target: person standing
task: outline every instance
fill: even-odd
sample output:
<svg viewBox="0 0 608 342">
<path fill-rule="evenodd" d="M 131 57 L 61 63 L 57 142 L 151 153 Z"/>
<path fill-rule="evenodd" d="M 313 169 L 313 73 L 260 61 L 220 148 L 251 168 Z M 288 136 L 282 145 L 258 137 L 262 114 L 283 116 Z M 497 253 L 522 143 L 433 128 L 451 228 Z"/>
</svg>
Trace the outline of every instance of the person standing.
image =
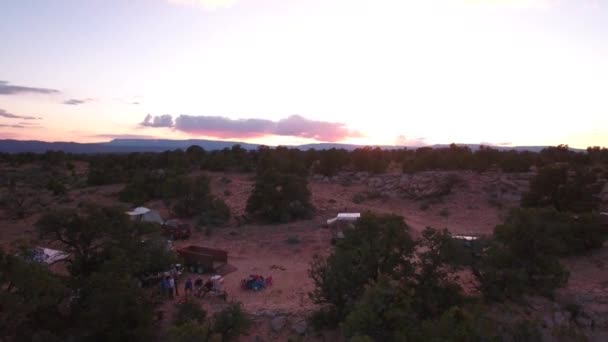
<svg viewBox="0 0 608 342">
<path fill-rule="evenodd" d="M 191 278 L 188 278 L 185 283 L 184 290 L 186 298 L 190 294 L 192 294 L 193 287 L 193 283 Z"/>
<path fill-rule="evenodd" d="M 170 298 L 172 298 L 174 297 L 175 281 L 173 277 L 169 276 L 167 277 L 168 283 L 168 291 Z"/>
<path fill-rule="evenodd" d="M 174 281 L 175 296 L 179 297 L 179 293 L 178 276 L 179 275 L 178 272 L 175 270 L 173 270 L 171 274 L 172 277 Z"/>
<path fill-rule="evenodd" d="M 160 285 L 161 289 L 161 296 L 164 297 L 168 295 L 168 287 L 169 285 L 168 280 L 166 277 L 162 277 Z"/>
<path fill-rule="evenodd" d="M 196 292 L 195 291 L 195 296 L 200 297 L 202 292 L 203 284 L 203 279 L 200 277 L 198 277 L 195 282 L 194 284 Z"/>
</svg>

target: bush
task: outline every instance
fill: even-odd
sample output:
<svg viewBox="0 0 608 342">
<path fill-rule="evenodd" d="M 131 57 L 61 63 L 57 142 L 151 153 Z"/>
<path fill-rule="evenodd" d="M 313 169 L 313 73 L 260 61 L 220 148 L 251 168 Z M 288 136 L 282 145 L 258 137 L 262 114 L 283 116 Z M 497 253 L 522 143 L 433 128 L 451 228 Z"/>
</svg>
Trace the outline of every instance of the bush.
<svg viewBox="0 0 608 342">
<path fill-rule="evenodd" d="M 239 336 L 247 332 L 253 324 L 251 320 L 243 310 L 240 303 L 231 303 L 228 307 L 214 314 L 213 319 L 212 331 L 222 336 L 222 341 L 228 341 L 236 339 Z"/>
<path fill-rule="evenodd" d="M 306 219 L 311 217 L 314 209 L 311 203 L 311 194 L 308 188 L 308 182 L 306 177 L 293 174 L 280 173 L 275 170 L 269 170 L 257 175 L 254 189 L 248 200 L 246 209 L 247 213 L 263 221 L 272 223 L 292 221 L 298 219 Z"/>
<path fill-rule="evenodd" d="M 63 195 L 67 193 L 67 190 L 64 184 L 54 178 L 52 178 L 49 182 L 47 186 L 47 189 L 52 192 L 54 196 L 56 196 Z"/>
<path fill-rule="evenodd" d="M 313 312 L 309 318 L 308 321 L 315 330 L 318 331 L 324 330 L 324 329 L 336 327 L 340 322 L 340 318 L 337 311 L 334 307 L 329 306 L 320 309 Z"/>
<path fill-rule="evenodd" d="M 579 214 L 561 213 L 553 209 L 513 209 L 503 224 L 496 227 L 495 236 L 497 240 L 513 248 L 518 255 L 525 255 L 528 247 L 537 252 L 549 255 L 564 256 L 580 254 L 602 246 L 607 237 L 606 229 L 601 225 L 599 217 L 592 214 Z"/>
<path fill-rule="evenodd" d="M 577 215 L 558 212 L 554 209 L 516 209 L 511 212 L 504 223 L 495 228 L 494 239 L 488 246 L 482 249 L 480 261 L 473 265 L 473 272 L 479 282 L 481 291 L 487 299 L 496 300 L 519 297 L 525 294 L 537 294 L 551 297 L 555 289 L 565 285 L 569 275 L 567 271 L 559 262 L 559 257 L 580 254 L 603 245 L 606 238 L 605 232 L 599 224 L 597 218 L 592 215 Z"/>
<path fill-rule="evenodd" d="M 443 217 L 448 217 L 450 214 L 448 209 L 446 208 L 442 208 L 444 209 L 440 210 L 439 215 Z"/>
<path fill-rule="evenodd" d="M 430 207 L 430 205 L 428 201 L 424 201 L 420 203 L 419 209 L 423 211 L 425 211 L 429 209 Z"/>
<path fill-rule="evenodd" d="M 366 213 L 355 223 L 355 228 L 344 231 L 344 239 L 339 240 L 332 255 L 326 258 L 317 256 L 313 259 L 309 273 L 315 285 L 315 290 L 309 295 L 316 304 L 331 306 L 340 320 L 344 318 L 359 298 L 365 287 L 371 281 L 376 281 L 380 274 L 400 278 L 407 275 L 414 269 L 407 257 L 414 251 L 414 242 L 402 217 L 394 215 L 377 215 L 370 213 Z"/>
<path fill-rule="evenodd" d="M 594 171 L 583 167 L 574 168 L 564 164 L 558 164 L 549 166 L 542 168 L 536 176 L 530 180 L 530 190 L 522 196 L 521 203 L 523 207 L 545 207 L 550 206 L 559 211 L 565 212 L 567 211 L 580 213 L 583 212 L 589 212 L 597 209 L 599 204 L 599 199 L 596 195 L 601 191 L 601 184 L 597 182 L 597 176 Z"/>
<path fill-rule="evenodd" d="M 173 324 L 178 326 L 189 322 L 203 323 L 205 321 L 207 314 L 201 307 L 198 303 L 194 302 L 190 302 L 186 301 L 186 302 L 180 304 L 176 304 L 173 319 Z"/>
<path fill-rule="evenodd" d="M 224 201 L 216 197 L 214 197 L 208 201 L 207 206 L 203 210 L 202 214 L 198 217 L 198 224 L 203 225 L 220 226 L 226 224 L 230 220 L 231 214 L 230 209 Z"/>
<path fill-rule="evenodd" d="M 353 203 L 358 204 L 359 204 L 363 203 L 366 199 L 367 198 L 365 193 L 359 192 L 355 194 L 354 194 L 352 199 Z"/>
<path fill-rule="evenodd" d="M 205 342 L 210 341 L 211 336 L 211 332 L 208 324 L 199 324 L 193 321 L 189 321 L 183 324 L 170 327 L 168 333 L 168 340 L 171 342 Z"/>
<path fill-rule="evenodd" d="M 499 200 L 497 196 L 490 196 L 488 199 L 488 204 L 492 207 L 499 209 L 502 209 L 503 205 L 502 201 Z"/>
<path fill-rule="evenodd" d="M 415 323 L 417 319 L 416 315 L 411 306 L 412 294 L 391 284 L 390 280 L 381 277 L 378 282 L 373 284 L 367 288 L 359 301 L 355 304 L 353 309 L 345 319 L 342 328 L 344 334 L 348 339 L 357 338 L 370 338 L 374 341 L 407 341 L 408 331 L 415 327 Z"/>
<path fill-rule="evenodd" d="M 559 262 L 558 257 L 530 252 L 531 255 L 523 254 L 517 254 L 510 246 L 506 246 L 499 243 L 493 243 L 483 251 L 480 262 L 474 266 L 473 272 L 479 283 L 479 289 L 487 300 L 501 301 L 507 298 L 516 299 L 525 294 L 534 294 L 552 297 L 554 290 L 565 285 L 569 276 L 568 272 Z"/>
<path fill-rule="evenodd" d="M 375 200 L 379 199 L 386 200 L 388 197 L 384 194 L 378 191 L 373 190 L 375 191 L 365 191 L 356 193 L 353 197 L 352 201 L 356 204 L 360 204 L 368 200 Z"/>
<path fill-rule="evenodd" d="M 300 243 L 301 242 L 299 237 L 297 236 L 291 236 L 287 238 L 286 243 L 290 245 L 295 245 Z"/>
</svg>

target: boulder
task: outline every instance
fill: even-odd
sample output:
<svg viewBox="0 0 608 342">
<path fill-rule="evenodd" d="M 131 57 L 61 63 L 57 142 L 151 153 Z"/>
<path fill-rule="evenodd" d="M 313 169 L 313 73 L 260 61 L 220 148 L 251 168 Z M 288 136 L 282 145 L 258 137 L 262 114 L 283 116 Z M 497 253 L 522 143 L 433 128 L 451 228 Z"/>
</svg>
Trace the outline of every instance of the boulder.
<svg viewBox="0 0 608 342">
<path fill-rule="evenodd" d="M 602 201 L 607 202 L 608 202 L 608 182 L 606 183 L 605 183 L 602 190 L 598 195 L 598 196 Z"/>
<path fill-rule="evenodd" d="M 308 326 L 306 321 L 304 319 L 293 324 L 292 325 L 291 327 L 293 331 L 299 335 L 305 335 L 308 329 Z"/>
<path fill-rule="evenodd" d="M 593 320 L 585 314 L 578 314 L 574 320 L 577 325 L 582 328 L 591 328 L 593 325 Z"/>
<path fill-rule="evenodd" d="M 555 312 L 554 315 L 553 320 L 556 325 L 562 325 L 567 323 L 571 320 L 571 316 L 570 312 L 564 311 L 557 311 L 559 312 Z"/>
<path fill-rule="evenodd" d="M 272 330 L 277 333 L 281 331 L 285 325 L 286 324 L 286 320 L 285 316 L 277 316 L 272 319 L 271 318 L 270 325 Z"/>
</svg>

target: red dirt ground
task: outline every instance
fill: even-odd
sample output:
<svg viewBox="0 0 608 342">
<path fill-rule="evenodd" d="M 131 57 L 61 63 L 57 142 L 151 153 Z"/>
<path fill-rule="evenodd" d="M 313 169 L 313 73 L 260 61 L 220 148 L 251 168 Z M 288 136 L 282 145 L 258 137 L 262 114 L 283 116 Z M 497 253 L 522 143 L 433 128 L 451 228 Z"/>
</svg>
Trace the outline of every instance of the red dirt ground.
<svg viewBox="0 0 608 342">
<path fill-rule="evenodd" d="M 308 274 L 309 264 L 315 254 L 327 254 L 331 250 L 329 229 L 323 228 L 324 221 L 342 211 L 363 212 L 368 210 L 402 215 L 415 235 L 426 227 L 445 228 L 454 233 L 490 234 L 495 225 L 499 224 L 510 206 L 516 205 L 517 201 L 507 202 L 500 208 L 490 205 L 485 187 L 492 180 L 503 176 L 495 174 L 478 174 L 463 172 L 464 185 L 457 188 L 440 202 L 423 211 L 420 201 L 394 198 L 366 201 L 360 204 L 353 203 L 353 195 L 368 189 L 365 185 L 344 186 L 339 184 L 311 181 L 310 186 L 317 211 L 314 219 L 279 225 L 264 225 L 250 224 L 238 226 L 234 220 L 228 227 L 214 229 L 210 237 L 196 231 L 190 240 L 175 242 L 176 246 L 194 244 L 227 250 L 229 254 L 229 264 L 237 269 L 225 276 L 225 287 L 230 299 L 242 302 L 245 309 L 255 315 L 256 324 L 249 335 L 242 340 L 249 341 L 256 336 L 272 340 L 284 340 L 293 335 L 288 324 L 279 335 L 269 329 L 268 317 L 278 314 L 288 315 L 290 322 L 301 318 L 314 307 L 307 295 L 313 286 Z M 591 255 L 569 259 L 564 261 L 571 273 L 570 281 L 566 290 L 574 293 L 593 292 L 606 296 L 608 291 L 608 274 L 605 263 L 608 252 L 605 248 Z M 244 214 L 246 202 L 253 185 L 252 175 L 210 173 L 213 192 L 230 206 L 234 217 Z M 25 219 L 15 220 L 0 216 L 0 242 L 5 246 L 18 239 L 35 239 L 33 225 L 39 217 L 38 212 Z M 68 196 L 74 200 L 63 205 L 73 206 L 84 200 L 107 205 L 116 204 L 121 185 L 90 187 L 71 191 Z M 240 290 L 240 280 L 253 273 L 273 277 L 273 286 L 258 292 Z M 213 312 L 223 305 L 218 298 L 206 298 L 200 301 L 205 309 Z M 151 208 L 159 210 L 164 219 L 169 219 L 169 213 L 161 201 L 146 204 Z M 47 208 L 57 205 L 52 198 L 45 198 Z M 164 309 L 171 313 L 174 302 L 167 302 Z M 290 244 L 286 241 L 291 237 L 299 239 L 300 243 Z M 182 287 L 187 275 L 183 275 L 180 283 Z M 316 337 L 309 336 L 306 340 L 320 340 Z"/>
</svg>

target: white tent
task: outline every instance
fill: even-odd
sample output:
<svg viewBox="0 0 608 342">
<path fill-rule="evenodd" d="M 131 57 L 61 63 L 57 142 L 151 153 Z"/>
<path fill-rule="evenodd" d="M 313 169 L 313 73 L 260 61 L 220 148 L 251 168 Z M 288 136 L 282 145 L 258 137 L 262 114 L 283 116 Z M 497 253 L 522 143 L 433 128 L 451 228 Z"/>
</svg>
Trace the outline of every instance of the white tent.
<svg viewBox="0 0 608 342">
<path fill-rule="evenodd" d="M 144 207 L 138 207 L 133 210 L 125 213 L 133 218 L 131 219 L 143 222 L 149 222 L 161 224 L 164 222 L 158 212 Z"/>
</svg>

